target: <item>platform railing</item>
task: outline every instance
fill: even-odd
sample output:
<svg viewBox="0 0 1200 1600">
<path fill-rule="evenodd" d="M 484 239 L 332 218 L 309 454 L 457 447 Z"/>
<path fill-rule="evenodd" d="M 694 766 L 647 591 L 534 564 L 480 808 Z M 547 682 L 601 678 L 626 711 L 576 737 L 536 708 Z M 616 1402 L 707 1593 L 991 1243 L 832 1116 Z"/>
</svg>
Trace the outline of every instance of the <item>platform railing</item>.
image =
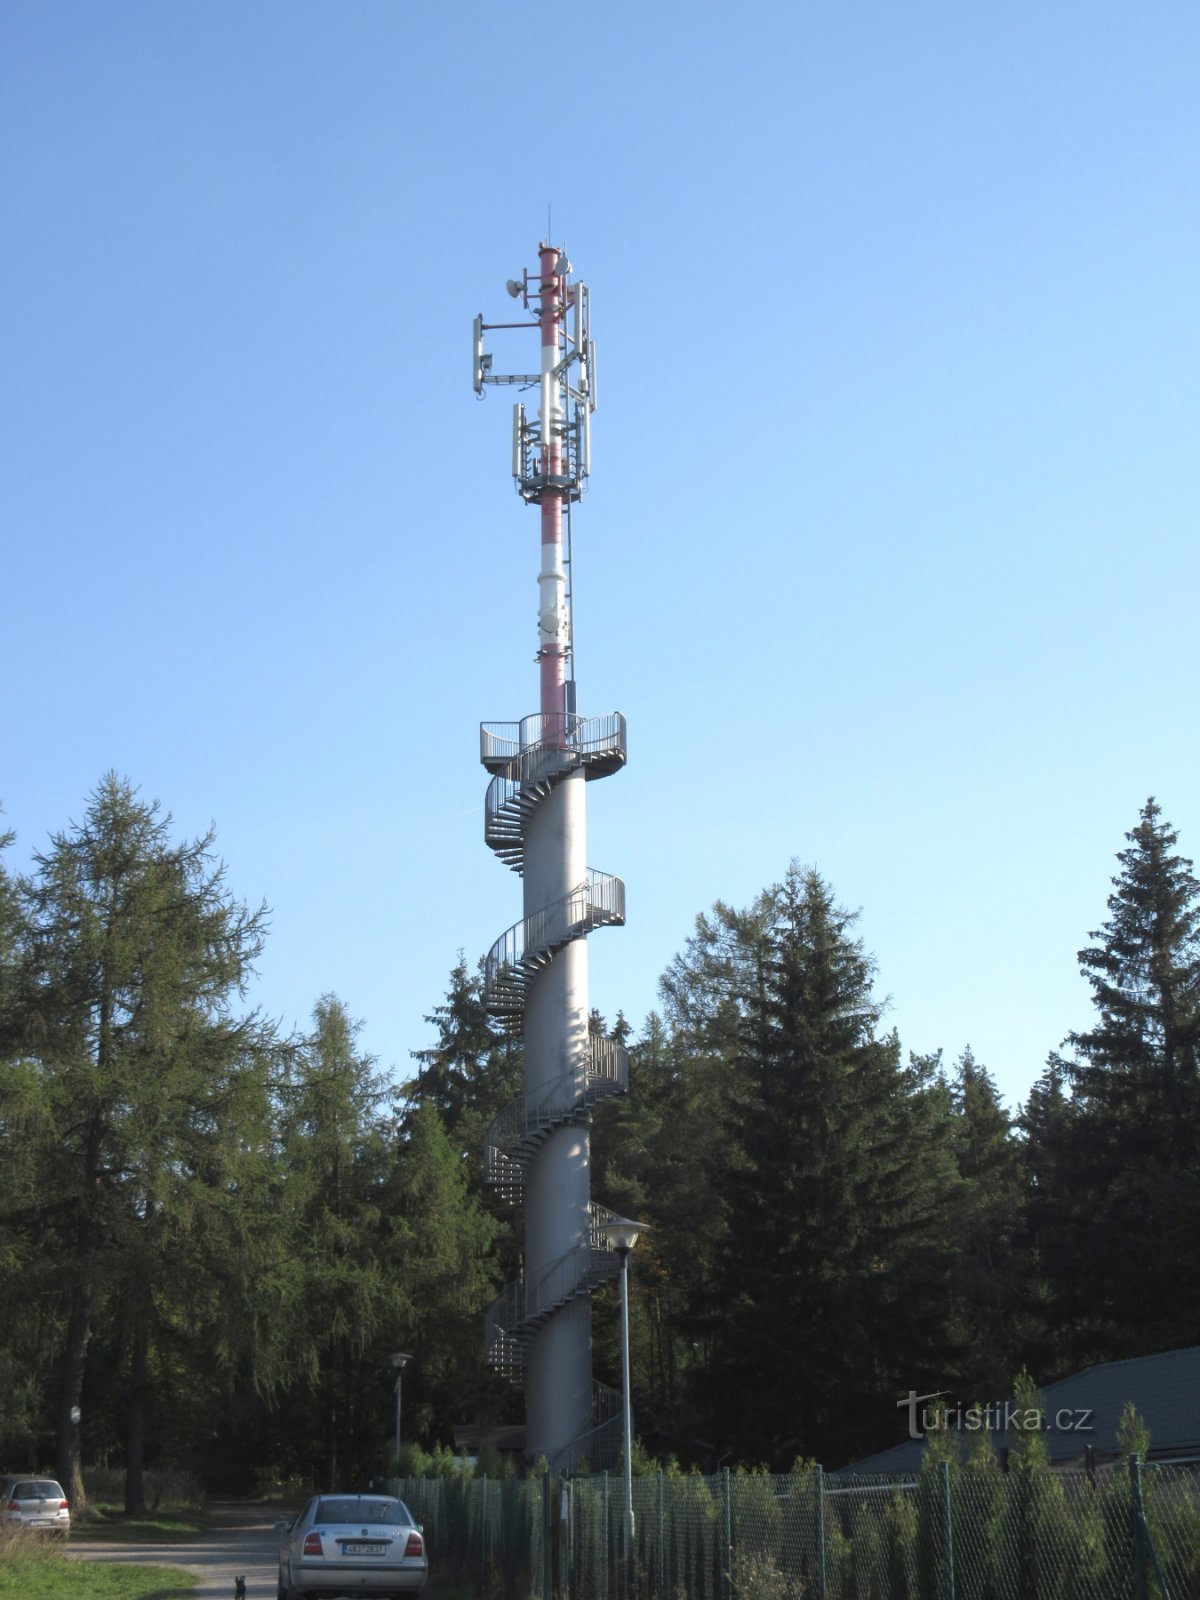
<svg viewBox="0 0 1200 1600">
<path fill-rule="evenodd" d="M 491 772 L 546 751 L 568 752 L 584 758 L 608 754 L 623 758 L 626 751 L 626 719 L 621 712 L 592 717 L 571 713 L 533 713 L 515 722 L 483 722 L 480 727 L 480 760 Z M 505 774 L 519 779 L 518 772 Z"/>
</svg>

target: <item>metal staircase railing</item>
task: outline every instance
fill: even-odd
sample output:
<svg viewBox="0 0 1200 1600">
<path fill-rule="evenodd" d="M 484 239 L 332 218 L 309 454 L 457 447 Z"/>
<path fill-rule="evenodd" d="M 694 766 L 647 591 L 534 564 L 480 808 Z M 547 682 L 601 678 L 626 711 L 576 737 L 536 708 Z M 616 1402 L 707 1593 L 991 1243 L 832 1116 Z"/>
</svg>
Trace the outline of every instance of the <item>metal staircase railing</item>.
<svg viewBox="0 0 1200 1600">
<path fill-rule="evenodd" d="M 515 1202 L 525 1179 L 525 1168 L 544 1139 L 561 1126 L 586 1123 L 592 1107 L 612 1095 L 628 1090 L 628 1053 L 616 1040 L 592 1035 L 587 1052 L 578 1065 L 552 1082 L 535 1100 L 524 1094 L 510 1103 L 490 1125 L 484 1143 L 485 1181 L 501 1191 L 502 1197 Z"/>
<path fill-rule="evenodd" d="M 620 713 L 594 718 L 534 715 L 519 723 L 481 724 L 481 760 L 494 775 L 485 796 L 484 833 L 485 843 L 518 875 L 524 870 L 524 821 L 560 778 L 581 767 L 586 778 L 603 777 L 626 763 L 626 721 Z"/>
<path fill-rule="evenodd" d="M 589 1207 L 589 1240 L 576 1244 L 542 1270 L 534 1280 L 522 1276 L 505 1287 L 485 1312 L 484 1349 L 486 1362 L 495 1369 L 513 1375 L 525 1364 L 528 1348 L 541 1326 L 559 1309 L 619 1275 L 620 1267 L 606 1231 L 606 1223 L 617 1219 L 615 1213 L 592 1202 Z"/>
<path fill-rule="evenodd" d="M 481 724 L 480 761 L 491 775 L 484 806 L 484 841 L 513 871 L 524 872 L 526 832 L 531 816 L 559 782 L 575 772 L 591 779 L 619 771 L 627 759 L 626 722 L 619 712 L 589 719 L 572 713 L 536 714 L 514 722 Z M 568 1072 L 511 1103 L 492 1123 L 485 1140 L 485 1175 L 507 1200 L 519 1199 L 528 1169 L 553 1131 L 564 1126 L 587 1126 L 593 1105 L 628 1087 L 628 1056 L 618 1042 L 591 1036 Z M 562 947 L 600 927 L 624 924 L 625 890 L 620 879 L 588 868 L 585 880 L 561 898 L 515 923 L 495 942 L 484 963 L 484 1002 L 511 1034 L 521 1029 L 527 994 Z M 505 1288 L 485 1313 L 484 1359 L 496 1369 L 518 1379 L 541 1327 L 558 1311 L 619 1274 L 619 1264 L 604 1227 L 614 1214 L 589 1202 L 588 1235 L 551 1263 L 540 1263 Z M 556 1452 L 556 1460 L 570 1466 L 585 1456 L 597 1467 L 616 1466 L 622 1422 L 619 1398 L 599 1384 L 594 1386 L 591 1421 L 569 1445 Z"/>
<path fill-rule="evenodd" d="M 555 1454 L 548 1464 L 552 1472 L 571 1470 L 577 1471 L 584 1461 L 592 1471 L 614 1470 L 618 1466 L 623 1450 L 623 1412 L 620 1392 L 593 1379 L 592 1424 Z"/>
<path fill-rule="evenodd" d="M 599 927 L 624 925 L 625 917 L 624 883 L 619 878 L 588 868 L 587 880 L 558 901 L 515 923 L 497 940 L 486 958 L 484 976 L 484 1003 L 489 1012 L 503 1020 L 512 1032 L 518 1028 L 523 1014 L 526 994 L 535 977 L 560 948 Z"/>
</svg>

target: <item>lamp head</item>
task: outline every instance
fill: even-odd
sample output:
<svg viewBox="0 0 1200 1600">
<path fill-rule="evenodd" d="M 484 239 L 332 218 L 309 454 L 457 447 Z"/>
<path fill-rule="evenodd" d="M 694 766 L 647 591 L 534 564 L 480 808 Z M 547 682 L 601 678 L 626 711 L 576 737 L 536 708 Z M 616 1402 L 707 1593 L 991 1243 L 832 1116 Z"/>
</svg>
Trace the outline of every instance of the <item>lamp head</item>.
<svg viewBox="0 0 1200 1600">
<path fill-rule="evenodd" d="M 399 1351 L 392 1353 L 391 1359 L 393 1366 L 397 1371 L 401 1371 L 405 1365 L 411 1358 L 410 1353 Z"/>
<path fill-rule="evenodd" d="M 626 1218 L 616 1218 L 606 1222 L 604 1230 L 614 1249 L 622 1255 L 631 1251 L 642 1233 L 650 1230 L 648 1224 Z"/>
</svg>

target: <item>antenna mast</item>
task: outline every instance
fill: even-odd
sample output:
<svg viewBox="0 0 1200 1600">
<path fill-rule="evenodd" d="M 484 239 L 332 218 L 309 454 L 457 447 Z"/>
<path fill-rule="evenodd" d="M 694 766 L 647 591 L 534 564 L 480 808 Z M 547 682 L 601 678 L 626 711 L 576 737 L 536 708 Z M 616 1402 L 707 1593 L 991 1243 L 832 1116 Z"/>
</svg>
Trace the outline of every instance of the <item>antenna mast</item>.
<svg viewBox="0 0 1200 1600">
<path fill-rule="evenodd" d="M 523 918 L 496 941 L 485 963 L 485 1004 L 524 1044 L 525 1092 L 491 1125 L 485 1143 L 485 1174 L 508 1200 L 525 1206 L 524 1273 L 488 1308 L 484 1347 L 489 1364 L 526 1383 L 526 1460 L 544 1458 L 559 1472 L 586 1458 L 594 1467 L 615 1466 L 622 1435 L 618 1397 L 592 1381 L 590 1293 L 620 1270 L 606 1230 L 614 1215 L 591 1201 L 589 1182 L 590 1107 L 627 1087 L 629 1062 L 620 1042 L 591 1034 L 586 938 L 593 929 L 624 923 L 624 884 L 586 866 L 586 781 L 618 771 L 626 761 L 625 718 L 618 713 L 585 719 L 575 707 L 568 537 L 571 505 L 580 500 L 590 469 L 590 420 L 596 404 L 595 359 L 587 286 L 569 281 L 572 269 L 563 249 L 542 243 L 537 268 L 506 284 L 533 321 L 487 324 L 477 315 L 473 329 L 473 383 L 480 398 L 491 384 L 539 390 L 535 417 L 519 399 L 513 407 L 512 474 L 520 498 L 539 509 L 537 652 L 540 709 L 516 722 L 481 724 L 481 760 L 491 776 L 485 803 L 485 841 L 523 880 Z M 537 372 L 498 373 L 484 347 L 485 332 L 538 329 L 540 356 Z"/>
</svg>

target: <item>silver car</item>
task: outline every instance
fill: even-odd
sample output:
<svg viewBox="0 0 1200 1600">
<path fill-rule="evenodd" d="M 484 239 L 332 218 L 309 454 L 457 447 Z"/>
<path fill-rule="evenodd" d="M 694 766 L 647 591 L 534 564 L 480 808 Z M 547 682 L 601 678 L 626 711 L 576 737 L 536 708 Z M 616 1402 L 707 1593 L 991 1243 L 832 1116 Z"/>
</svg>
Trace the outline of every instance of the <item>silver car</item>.
<svg viewBox="0 0 1200 1600">
<path fill-rule="evenodd" d="M 387 1495 L 325 1494 L 313 1497 L 291 1524 L 283 1520 L 274 1526 L 281 1535 L 278 1600 L 341 1600 L 345 1597 L 407 1597 L 419 1594 L 427 1584 L 428 1566 L 423 1534 L 403 1502 Z"/>
<path fill-rule="evenodd" d="M 53 1533 L 65 1537 L 69 1534 L 71 1524 L 69 1504 L 59 1483 L 45 1477 L 27 1476 L 0 1479 L 0 1493 L 3 1497 L 5 1525 L 10 1528 L 24 1527 Z"/>
</svg>

